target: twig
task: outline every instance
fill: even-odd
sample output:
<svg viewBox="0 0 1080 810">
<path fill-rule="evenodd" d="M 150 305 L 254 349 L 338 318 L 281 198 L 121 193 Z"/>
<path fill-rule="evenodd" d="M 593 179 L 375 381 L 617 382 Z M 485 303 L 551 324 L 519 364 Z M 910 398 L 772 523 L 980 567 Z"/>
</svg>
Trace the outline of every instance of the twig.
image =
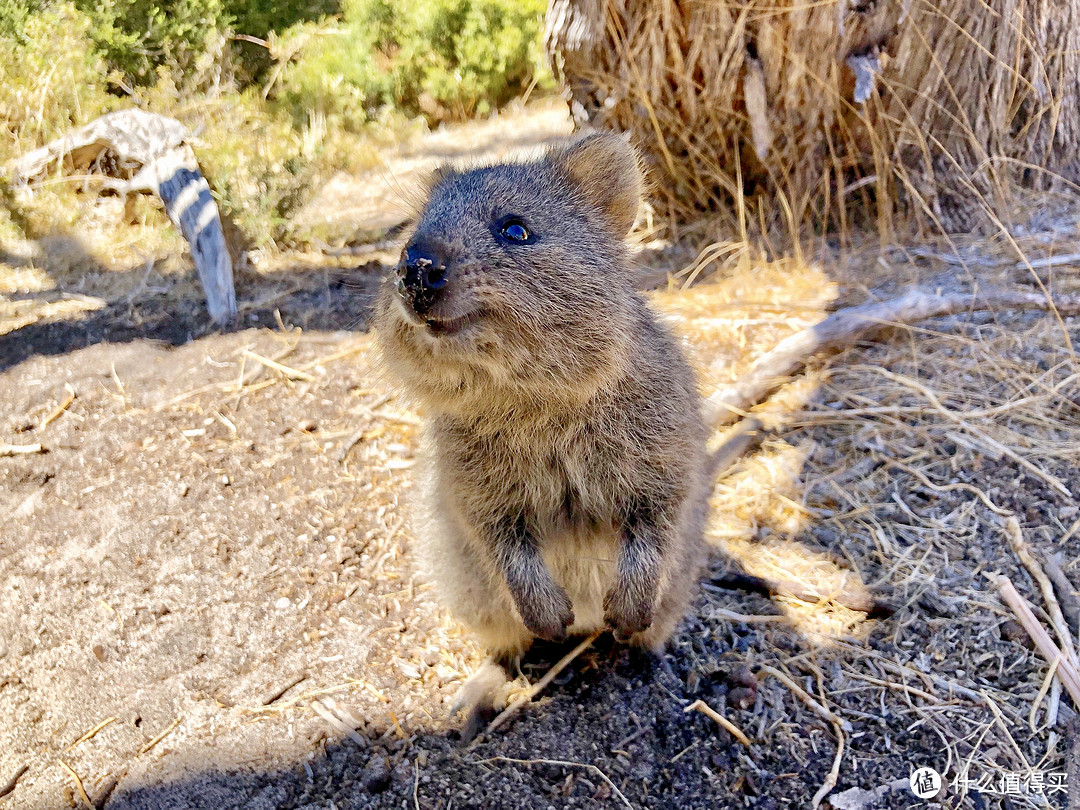
<svg viewBox="0 0 1080 810">
<path fill-rule="evenodd" d="M 759 614 L 743 614 L 723 608 L 714 608 L 709 611 L 711 615 L 726 619 L 733 622 L 745 624 L 766 624 L 771 623 L 790 624 L 791 620 L 787 616 L 781 615 Z M 702 588 L 706 590 L 712 590 L 707 583 L 703 583 Z"/>
<path fill-rule="evenodd" d="M 1061 314 L 1080 312 L 1080 296 L 1063 296 L 1053 301 L 1040 294 L 995 290 L 974 294 L 935 294 L 914 288 L 898 298 L 839 310 L 815 325 L 802 330 L 781 341 L 776 347 L 756 360 L 746 375 L 735 383 L 720 388 L 705 400 L 706 419 L 716 427 L 734 421 L 805 364 L 811 356 L 822 350 L 841 348 L 884 328 L 971 310 L 1006 308 L 1055 310 Z"/>
<path fill-rule="evenodd" d="M 612 746 L 610 750 L 614 752 L 624 750 L 624 747 L 652 730 L 650 726 L 644 725 Z"/>
<path fill-rule="evenodd" d="M 1080 717 L 1074 717 L 1070 722 L 1067 728 L 1066 781 L 1068 785 L 1068 808 L 1080 807 Z"/>
<path fill-rule="evenodd" d="M 67 391 L 67 395 L 55 409 L 39 423 L 37 430 L 39 431 L 43 430 L 50 424 L 62 415 L 66 410 L 74 401 L 76 397 L 76 393 L 70 384 L 65 384 Z"/>
<path fill-rule="evenodd" d="M 1074 634 L 1080 634 L 1080 604 L 1072 584 L 1066 576 L 1055 556 L 1045 552 L 1042 556 L 1043 566 L 1047 575 L 1054 586 L 1067 624 Z"/>
<path fill-rule="evenodd" d="M 242 353 L 244 356 L 254 360 L 265 366 L 281 373 L 291 379 L 307 381 L 313 381 L 317 378 L 305 371 L 303 371 L 286 366 L 276 361 L 258 354 L 246 348 Z"/>
<path fill-rule="evenodd" d="M 111 716 L 98 724 L 84 734 L 65 749 L 69 750 L 82 743 L 87 741 L 95 736 L 99 732 L 117 719 L 115 716 Z"/>
<path fill-rule="evenodd" d="M 988 509 L 1001 516 L 1005 517 L 1014 514 L 1008 510 L 994 504 L 987 494 L 973 485 L 962 482 L 957 482 L 944 485 L 935 484 L 920 470 L 893 459 L 883 459 L 886 465 L 901 469 L 919 479 L 923 486 L 934 491 L 945 493 L 958 490 L 969 492 L 981 500 Z"/>
<path fill-rule="evenodd" d="M 1060 479 L 1046 472 L 1002 443 L 980 431 L 945 407 L 935 393 L 918 381 L 906 376 L 894 373 L 874 366 L 873 371 L 890 380 L 919 392 L 927 399 L 935 410 L 960 427 L 974 434 L 994 452 L 1007 456 L 1030 472 L 1043 480 L 1052 487 L 1068 497 L 1072 497 L 1071 492 Z"/>
<path fill-rule="evenodd" d="M 139 753 L 144 754 L 148 752 L 160 742 L 182 722 L 182 716 L 178 716 L 166 729 L 147 743 L 140 749 Z"/>
<path fill-rule="evenodd" d="M 633 810 L 633 806 L 610 778 L 599 768 L 592 764 L 561 760 L 539 759 L 526 760 L 500 756 L 496 756 L 475 761 L 476 764 L 484 764 L 492 762 L 504 762 L 522 765 L 528 765 L 539 764 L 588 769 L 600 776 L 627 808 Z"/>
<path fill-rule="evenodd" d="M 37 443 L 36 444 L 20 445 L 0 444 L 0 457 L 6 457 L 35 454 L 44 452 L 41 444 Z"/>
<path fill-rule="evenodd" d="M 845 737 L 839 722 L 834 721 L 833 726 L 837 741 L 837 747 L 832 766 L 823 783 L 813 797 L 811 807 L 816 809 L 820 803 L 832 790 L 836 785 L 845 747 Z"/>
<path fill-rule="evenodd" d="M 882 657 L 875 657 L 876 662 L 883 668 L 887 669 L 903 677 L 921 677 L 928 678 L 941 688 L 948 691 L 950 695 L 954 693 L 973 701 L 981 703 L 984 699 L 984 695 L 971 689 L 951 681 L 933 672 L 925 673 L 920 672 Z"/>
<path fill-rule="evenodd" d="M 1047 612 L 1069 660 L 1075 667 L 1080 666 L 1068 626 L 1063 615 L 1052 585 L 1039 562 L 1032 553 L 1023 536 L 1018 520 L 1012 515 L 1003 520 L 1003 528 L 1015 553 L 1038 584 L 1047 608 Z"/>
<path fill-rule="evenodd" d="M 61 766 L 70 774 L 74 781 L 78 794 L 89 810 L 94 810 L 94 805 L 87 794 L 79 776 L 67 763 L 62 760 L 58 760 Z"/>
<path fill-rule="evenodd" d="M 1049 664 L 1058 659 L 1056 675 L 1071 697 L 1075 706 L 1080 708 L 1080 679 L 1071 662 L 1054 642 L 1035 616 L 1031 608 L 1006 576 L 987 575 L 997 586 L 1003 599 L 1016 616 L 1018 620 L 1035 644 L 1040 653 Z"/>
<path fill-rule="evenodd" d="M 1014 268 L 1016 270 L 1031 270 L 1048 268 L 1060 265 L 1072 264 L 1076 264 L 1080 263 L 1080 253 L 1073 253 L 1031 260 L 1017 263 Z"/>
<path fill-rule="evenodd" d="M 835 714 L 816 700 L 785 673 L 765 664 L 761 669 L 779 680 L 812 710 L 816 715 L 832 724 L 850 731 L 850 724 Z"/>
<path fill-rule="evenodd" d="M 525 694 L 517 699 L 492 720 L 485 730 L 485 735 L 489 735 L 500 727 L 538 694 L 567 666 L 579 655 L 592 644 L 600 634 L 599 630 L 587 637 L 570 652 L 561 659 L 535 684 L 528 689 Z"/>
<path fill-rule="evenodd" d="M 935 704 L 941 704 L 942 702 L 939 698 L 932 694 L 923 690 L 910 686 L 906 683 L 896 683 L 866 675 L 862 673 L 852 671 L 848 671 L 845 676 L 890 689 L 899 690 L 911 695 L 915 695 Z"/>
<path fill-rule="evenodd" d="M 1040 688 L 1032 702 L 1029 714 L 1029 725 L 1032 733 L 1037 733 L 1037 723 L 1036 721 L 1038 708 L 1049 691 L 1058 667 L 1062 659 L 1058 656 L 1051 664 Z"/>
<path fill-rule="evenodd" d="M 741 743 L 747 747 L 751 747 L 751 742 L 741 729 L 722 715 L 717 712 L 700 698 L 682 710 L 686 713 L 695 710 L 708 717 L 718 724 L 727 731 Z"/>
</svg>

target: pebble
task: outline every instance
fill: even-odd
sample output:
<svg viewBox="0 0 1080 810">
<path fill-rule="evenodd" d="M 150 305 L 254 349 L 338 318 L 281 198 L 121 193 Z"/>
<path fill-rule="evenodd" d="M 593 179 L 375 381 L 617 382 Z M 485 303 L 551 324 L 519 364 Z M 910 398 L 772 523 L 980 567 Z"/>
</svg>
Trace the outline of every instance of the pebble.
<svg viewBox="0 0 1080 810">
<path fill-rule="evenodd" d="M 755 689 L 740 686 L 731 689 L 728 695 L 728 704 L 739 710 L 744 710 L 752 706 L 756 702 L 757 693 Z"/>
<path fill-rule="evenodd" d="M 274 605 L 276 609 L 281 610 L 285 610 L 291 607 L 291 600 L 287 597 L 281 597 L 276 601 Z"/>
<path fill-rule="evenodd" d="M 367 792 L 378 793 L 386 790 L 390 783 L 391 773 L 388 762 L 382 754 L 374 754 L 365 766 L 361 775 L 361 781 Z"/>
</svg>

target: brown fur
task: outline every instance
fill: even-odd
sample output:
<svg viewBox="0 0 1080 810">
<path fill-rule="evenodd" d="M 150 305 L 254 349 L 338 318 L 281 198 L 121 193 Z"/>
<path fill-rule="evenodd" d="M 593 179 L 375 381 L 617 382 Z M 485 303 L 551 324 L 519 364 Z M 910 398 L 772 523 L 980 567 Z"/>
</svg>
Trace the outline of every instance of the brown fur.
<svg viewBox="0 0 1080 810">
<path fill-rule="evenodd" d="M 462 171 L 446 168 L 437 172 L 397 272 L 380 291 L 376 325 L 387 366 L 428 411 L 429 469 L 423 487 L 426 510 L 419 528 L 423 558 L 454 615 L 474 629 L 495 657 L 505 659 L 524 651 L 536 637 L 555 639 L 608 626 L 633 643 L 660 650 L 686 611 L 704 555 L 702 535 L 709 486 L 704 429 L 694 377 L 677 345 L 633 287 L 624 240 L 638 207 L 641 179 L 634 150 L 620 137 L 599 134 L 551 151 L 539 159 Z M 520 222 L 530 238 L 517 244 L 504 236 L 505 222 Z"/>
</svg>

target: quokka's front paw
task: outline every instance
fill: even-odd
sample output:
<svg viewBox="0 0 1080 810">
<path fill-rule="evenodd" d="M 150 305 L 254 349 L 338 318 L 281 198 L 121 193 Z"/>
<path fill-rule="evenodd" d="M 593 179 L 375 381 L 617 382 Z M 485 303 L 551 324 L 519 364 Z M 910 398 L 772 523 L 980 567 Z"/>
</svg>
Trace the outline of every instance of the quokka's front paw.
<svg viewBox="0 0 1080 810">
<path fill-rule="evenodd" d="M 530 594 L 528 598 L 517 600 L 517 605 L 523 621 L 527 628 L 538 637 L 550 641 L 560 641 L 566 638 L 567 630 L 574 622 L 575 617 L 571 601 L 563 589 L 556 585 L 551 589 L 542 593 Z"/>
<path fill-rule="evenodd" d="M 635 633 L 646 630 L 653 622 L 655 610 L 653 598 L 632 598 L 624 590 L 614 589 L 609 591 L 604 600 L 605 620 L 608 627 L 612 629 L 616 639 L 625 642 Z"/>
</svg>

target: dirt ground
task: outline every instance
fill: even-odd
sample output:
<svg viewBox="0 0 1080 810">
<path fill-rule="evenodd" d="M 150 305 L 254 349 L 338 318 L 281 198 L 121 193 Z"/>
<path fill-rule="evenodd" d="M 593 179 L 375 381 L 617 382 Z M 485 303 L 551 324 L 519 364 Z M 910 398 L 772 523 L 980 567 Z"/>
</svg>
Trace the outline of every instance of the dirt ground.
<svg viewBox="0 0 1080 810">
<path fill-rule="evenodd" d="M 157 255 L 110 249 L 74 231 L 0 249 L 0 444 L 41 449 L 0 458 L 0 808 L 322 808 L 809 808 L 824 790 L 832 807 L 1067 807 L 1066 783 L 1080 788 L 1073 707 L 987 576 L 1007 575 L 1050 628 L 1050 604 L 1009 538 L 1016 536 L 1042 564 L 1056 556 L 1073 592 L 1080 581 L 1080 377 L 1080 321 L 1044 312 L 975 312 L 921 323 L 829 357 L 780 391 L 761 411 L 769 433 L 717 484 L 709 540 L 751 573 L 795 584 L 799 596 L 750 594 L 723 588 L 728 567 L 719 551 L 690 614 L 662 662 L 599 638 L 503 729 L 469 747 L 460 746 L 447 706 L 483 653 L 441 608 L 411 565 L 409 499 L 421 416 L 383 381 L 366 327 L 372 295 L 391 253 L 363 257 L 285 256 L 237 274 L 241 322 L 224 332 L 209 325 L 190 267 L 175 245 Z M 839 303 L 884 296 L 915 283 L 956 291 L 983 285 L 1080 293 L 1075 257 L 1033 274 L 997 243 L 970 240 L 843 252 L 823 245 L 819 262 L 759 261 L 734 247 L 705 269 L 706 282 L 683 292 L 688 261 L 680 249 L 644 252 L 641 261 L 674 283 L 653 296 L 700 367 L 703 390 L 737 378 L 758 355 Z M 366 202 L 463 142 L 470 157 L 506 147 L 540 144 L 569 127 L 544 104 L 504 123 L 438 134 L 408 154 L 389 156 L 385 174 L 336 183 L 312 210 L 340 211 L 355 196 L 357 232 L 375 232 L 393 217 Z M 1014 238 L 1031 259 L 1079 252 L 1076 201 L 1052 200 Z M 518 691 L 550 669 L 571 645 L 538 645 L 524 660 Z M 927 801 L 909 791 L 908 776 L 923 765 L 944 774 L 944 792 Z M 740 730 L 746 745 L 692 705 L 699 699 Z M 868 593 L 892 609 L 869 611 Z"/>
</svg>

